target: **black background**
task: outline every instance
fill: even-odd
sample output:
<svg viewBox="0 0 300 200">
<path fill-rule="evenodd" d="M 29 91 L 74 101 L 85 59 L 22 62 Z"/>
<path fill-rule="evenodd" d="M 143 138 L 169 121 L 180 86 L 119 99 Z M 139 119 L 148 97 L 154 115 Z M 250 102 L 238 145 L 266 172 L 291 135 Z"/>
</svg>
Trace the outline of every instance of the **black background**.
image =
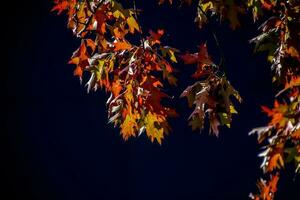
<svg viewBox="0 0 300 200">
<path fill-rule="evenodd" d="M 104 199 L 157 200 L 164 199 L 239 200 L 248 199 L 248 193 L 256 191 L 256 182 L 262 172 L 259 167 L 261 160 L 257 156 L 259 149 L 255 137 L 247 134 L 252 127 L 264 125 L 268 119 L 261 113 L 259 105 L 272 105 L 272 100 L 275 92 L 272 88 L 269 64 L 265 60 L 265 55 L 254 55 L 252 46 L 248 44 L 248 40 L 257 34 L 256 28 L 259 24 L 253 24 L 250 17 L 243 19 L 244 26 L 234 32 L 226 25 L 216 25 L 216 29 L 225 53 L 228 77 L 235 88 L 240 91 L 244 101 L 238 108 L 240 114 L 234 117 L 231 129 L 222 128 L 220 138 L 209 136 L 207 129 L 201 134 L 191 131 L 187 124 L 186 120 L 191 110 L 187 108 L 186 100 L 177 98 L 181 91 L 194 80 L 189 77 L 194 68 L 180 64 L 176 65 L 179 71 L 179 86 L 168 91 L 175 96 L 174 104 L 181 117 L 169 120 L 174 130 L 164 141 L 162 146 L 152 143 L 144 136 L 124 142 L 120 136 L 118 130 L 107 124 L 105 104 L 107 96 L 104 91 L 88 94 L 77 78 L 72 76 L 73 66 L 66 64 L 73 51 L 78 47 L 79 42 L 66 27 L 67 19 L 50 12 L 52 5 L 50 0 L 4 2 L 2 8 L 2 25 L 4 35 L 2 39 L 2 51 L 6 61 L 2 66 L 2 80 L 5 80 L 4 126 L 4 137 L 2 170 L 4 186 L 1 199 L 64 200 L 96 200 Z M 213 58 L 218 59 L 218 51 L 207 29 L 199 31 L 193 21 L 196 11 L 189 7 L 178 8 L 174 6 L 158 6 L 155 0 L 136 3 L 138 7 L 144 10 L 140 20 L 145 30 L 150 29 L 164 28 L 167 33 L 164 42 L 184 51 L 188 50 L 195 51 L 200 43 L 207 41 Z M 294 181 L 293 166 L 287 166 L 279 185 L 278 200 L 283 199 L 295 200 L 300 198 L 299 189 L 299 178 Z"/>
</svg>

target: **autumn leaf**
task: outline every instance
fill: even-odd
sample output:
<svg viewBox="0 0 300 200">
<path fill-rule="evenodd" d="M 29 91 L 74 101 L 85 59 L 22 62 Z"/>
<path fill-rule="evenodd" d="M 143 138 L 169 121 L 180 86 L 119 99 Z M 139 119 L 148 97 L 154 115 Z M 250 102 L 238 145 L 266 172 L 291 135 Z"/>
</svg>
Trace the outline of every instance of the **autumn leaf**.
<svg viewBox="0 0 300 200">
<path fill-rule="evenodd" d="M 151 30 L 149 31 L 150 35 L 151 36 L 147 39 L 150 40 L 151 40 L 151 46 L 155 44 L 159 44 L 161 43 L 160 40 L 163 35 L 164 35 L 164 30 L 162 29 L 160 29 L 156 32 L 155 32 Z"/>
<path fill-rule="evenodd" d="M 300 129 L 297 130 L 292 133 L 292 138 L 298 140 L 300 140 Z"/>
<path fill-rule="evenodd" d="M 107 4 L 102 6 L 101 5 L 100 9 L 97 10 L 94 17 L 95 17 L 95 21 L 97 22 L 97 29 L 100 34 L 104 34 L 106 31 L 106 22 L 108 19 L 107 13 L 108 9 L 109 8 Z"/>
<path fill-rule="evenodd" d="M 91 39 L 86 39 L 86 43 L 87 47 L 90 47 L 94 53 L 94 51 L 95 51 L 97 46 L 95 42 Z"/>
<path fill-rule="evenodd" d="M 51 11 L 55 11 L 59 12 L 56 14 L 60 15 L 61 13 L 69 8 L 69 1 L 67 0 L 55 0 L 54 3 L 56 4 L 52 9 Z"/>
<path fill-rule="evenodd" d="M 119 80 L 116 80 L 116 81 L 112 83 L 112 85 L 111 90 L 113 94 L 115 97 L 119 95 L 123 88 L 123 87 Z"/>
<path fill-rule="evenodd" d="M 126 20 L 129 27 L 129 31 L 132 33 L 136 32 L 134 31 L 140 32 L 140 30 L 139 26 L 137 22 L 133 16 L 130 17 L 126 19 L 128 20 Z"/>
<path fill-rule="evenodd" d="M 268 181 L 261 179 L 258 181 L 257 186 L 259 190 L 259 194 L 257 195 L 250 194 L 250 198 L 254 200 L 272 200 L 274 199 L 274 195 L 277 191 L 277 186 L 279 179 L 279 175 L 278 173 L 274 175 L 271 175 L 269 180 Z"/>
<path fill-rule="evenodd" d="M 75 76 L 79 76 L 81 80 L 83 70 L 85 70 L 88 65 L 89 67 L 89 63 L 88 61 L 89 55 L 87 51 L 86 45 L 84 41 L 83 40 L 79 48 L 79 49 L 76 50 L 73 55 L 71 61 L 70 59 L 69 64 L 75 64 L 76 66 L 74 73 Z"/>
<path fill-rule="evenodd" d="M 161 38 L 164 34 L 164 30 L 150 31 L 148 37 L 142 34 L 142 28 L 136 17 L 144 12 L 136 8 L 125 8 L 116 0 L 102 1 L 55 0 L 52 10 L 60 14 L 64 11 L 68 18 L 68 27 L 81 42 L 80 46 L 73 54 L 69 63 L 75 65 L 74 75 L 79 76 L 81 81 L 84 72 L 89 76 L 86 86 L 88 92 L 92 90 L 103 89 L 110 95 L 106 103 L 108 110 L 108 122 L 120 128 L 120 133 L 125 140 L 145 133 L 152 142 L 158 141 L 159 145 L 170 130 L 167 118 L 177 116 L 176 110 L 163 104 L 163 100 L 173 99 L 167 93 L 166 85 L 176 85 L 175 70 L 172 65 L 177 62 L 179 50 L 162 44 Z M 182 0 L 181 3 L 186 3 L 192 6 L 197 5 L 196 21 L 201 28 L 207 24 L 208 28 L 219 45 L 214 29 L 216 24 L 226 21 L 234 29 L 243 25 L 239 15 L 251 11 L 255 22 L 262 16 L 271 16 L 258 28 L 259 34 L 249 41 L 255 44 L 255 52 L 267 51 L 267 58 L 271 65 L 272 79 L 274 87 L 282 89 L 277 93 L 273 109 L 262 105 L 262 109 L 271 119 L 267 125 L 252 130 L 250 134 L 257 133 L 259 144 L 264 144 L 264 150 L 260 155 L 263 159 L 262 166 L 265 174 L 283 169 L 287 162 L 294 161 L 296 174 L 300 172 L 299 122 L 300 110 L 300 81 L 299 31 L 300 5 L 299 1 L 284 1 L 260 0 L 238 1 L 229 0 L 223 1 L 208 0 L 200 1 Z M 189 124 L 193 130 L 204 130 L 205 120 L 209 122 L 209 132 L 218 137 L 221 126 L 231 127 L 233 115 L 238 113 L 235 103 L 242 101 L 240 95 L 233 87 L 227 78 L 223 66 L 216 65 L 208 54 L 206 43 L 200 45 L 198 52 L 185 54 L 180 57 L 185 65 L 193 65 L 196 69 L 192 77 L 197 80 L 182 92 L 181 97 L 187 97 L 188 105 L 194 108 L 189 118 Z M 279 175 L 277 174 L 266 181 L 261 179 L 258 185 L 260 193 L 251 197 L 256 200 L 273 200 L 277 187 Z M 168 1 L 158 0 L 159 5 Z M 175 2 L 168 0 L 170 5 Z M 189 37 L 188 30 L 185 37 Z"/>
<path fill-rule="evenodd" d="M 164 137 L 163 135 L 164 131 L 162 127 L 160 127 L 160 123 L 163 121 L 163 117 L 149 111 L 145 118 L 145 127 L 147 135 L 150 138 L 152 142 L 155 140 L 161 145 L 162 144 L 162 140 Z"/>
<path fill-rule="evenodd" d="M 273 155 L 270 158 L 268 164 L 269 162 L 267 169 L 267 171 L 274 171 L 275 169 L 279 169 L 284 166 L 284 162 L 281 154 L 279 153 L 277 153 Z"/>
<path fill-rule="evenodd" d="M 116 41 L 112 44 L 114 44 L 114 50 L 117 51 L 128 50 L 132 48 L 131 44 L 126 41 Z"/>
<path fill-rule="evenodd" d="M 139 119 L 139 115 L 136 113 L 133 114 L 129 112 L 126 116 L 124 121 L 121 125 L 120 127 L 121 129 L 121 133 L 124 139 L 127 140 L 128 140 L 129 137 L 136 136 L 136 131 L 137 133 L 138 127 L 137 120 Z"/>
</svg>

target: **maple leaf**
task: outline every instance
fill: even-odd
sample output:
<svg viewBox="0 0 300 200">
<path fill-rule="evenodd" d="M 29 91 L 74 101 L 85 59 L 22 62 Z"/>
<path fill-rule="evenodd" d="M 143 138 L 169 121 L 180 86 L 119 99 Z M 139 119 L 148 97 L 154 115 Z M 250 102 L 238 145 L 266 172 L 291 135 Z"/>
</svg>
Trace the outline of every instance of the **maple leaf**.
<svg viewBox="0 0 300 200">
<path fill-rule="evenodd" d="M 123 87 L 119 80 L 116 80 L 116 81 L 112 83 L 112 85 L 111 90 L 114 96 L 117 97 L 120 93 L 122 91 Z"/>
<path fill-rule="evenodd" d="M 263 112 L 267 113 L 268 116 L 272 118 L 271 122 L 268 124 L 273 126 L 277 126 L 280 128 L 285 127 L 288 121 L 287 114 L 288 110 L 288 106 L 285 104 L 279 104 L 279 102 L 277 101 L 274 102 L 274 107 L 273 109 L 269 109 L 269 108 L 265 106 L 261 106 Z"/>
<path fill-rule="evenodd" d="M 133 16 L 130 17 L 126 19 L 128 20 L 126 20 L 129 27 L 129 31 L 132 33 L 136 32 L 135 31 L 135 30 L 139 32 L 140 32 L 140 30 L 139 26 L 137 22 Z"/>
<path fill-rule="evenodd" d="M 64 11 L 68 9 L 70 5 L 68 0 L 55 0 L 54 3 L 56 4 L 52 9 L 51 11 L 55 11 L 59 12 L 57 14 L 59 15 Z"/>
<path fill-rule="evenodd" d="M 124 26 L 119 26 L 121 27 L 117 27 L 113 28 L 113 29 L 112 31 L 114 36 L 119 39 L 123 40 L 127 34 L 128 32 L 129 31 L 125 30 Z"/>
<path fill-rule="evenodd" d="M 145 90 L 149 92 L 147 96 L 145 98 L 145 106 L 149 108 L 148 109 L 152 110 L 157 113 L 165 114 L 166 112 L 166 108 L 160 104 L 154 102 L 161 102 L 162 98 L 168 97 L 169 96 L 159 90 L 158 86 L 163 86 L 162 83 L 153 76 L 145 76 L 143 81 L 141 83 L 141 87 L 145 89 Z"/>
<path fill-rule="evenodd" d="M 273 155 L 272 155 L 269 160 L 267 168 L 267 171 L 273 171 L 278 168 L 279 169 L 284 166 L 284 162 L 282 156 L 282 154 L 281 153 L 277 153 Z"/>
<path fill-rule="evenodd" d="M 106 22 L 108 19 L 107 12 L 109 8 L 109 5 L 107 4 L 105 4 L 99 8 L 96 12 L 95 15 L 95 19 L 97 23 L 97 29 L 100 34 L 104 34 L 106 31 Z"/>
<path fill-rule="evenodd" d="M 113 43 L 114 45 L 114 50 L 117 51 L 128 50 L 132 48 L 132 45 L 126 41 L 125 40 L 123 41 L 117 41 L 117 40 Z"/>
<path fill-rule="evenodd" d="M 86 39 L 86 45 L 91 48 L 93 52 L 95 51 L 97 46 L 95 42 L 96 41 L 94 41 L 91 39 Z"/>
<path fill-rule="evenodd" d="M 272 200 L 274 199 L 274 195 L 277 190 L 277 186 L 279 179 L 279 175 L 277 172 L 275 175 L 271 175 L 269 180 L 268 181 L 261 179 L 258 181 L 257 186 L 259 190 L 259 194 L 257 195 L 250 194 L 250 198 L 254 200 Z"/>
<path fill-rule="evenodd" d="M 89 55 L 87 51 L 86 45 L 84 40 L 82 40 L 80 47 L 74 52 L 72 58 L 69 62 L 69 64 L 73 64 L 77 65 L 75 70 L 74 73 L 75 76 L 79 76 L 80 78 L 81 79 L 83 71 L 88 65 L 89 67 L 89 63 L 88 61 Z"/>
<path fill-rule="evenodd" d="M 154 44 L 159 44 L 161 43 L 160 40 L 163 35 L 164 35 L 164 30 L 162 29 L 160 29 L 156 32 L 155 32 L 151 30 L 149 31 L 150 35 L 150 37 L 148 37 L 148 39 L 150 42 L 151 46 L 156 45 Z"/>
<path fill-rule="evenodd" d="M 144 120 L 146 132 L 148 137 L 150 137 L 152 143 L 155 139 L 161 146 L 162 140 L 164 137 L 163 132 L 164 134 L 164 129 L 162 128 L 160 124 L 164 121 L 164 117 L 160 115 L 158 115 L 149 111 Z"/>
<path fill-rule="evenodd" d="M 210 57 L 208 54 L 207 48 L 206 44 L 201 44 L 199 48 L 199 53 L 189 54 L 188 53 L 182 56 L 181 57 L 185 64 L 193 64 L 198 63 L 196 72 L 191 77 L 198 78 L 204 75 L 208 74 L 212 72 L 214 66 L 215 66 Z"/>
<path fill-rule="evenodd" d="M 124 121 L 121 125 L 120 127 L 121 129 L 121 133 L 124 139 L 127 140 L 128 140 L 129 137 L 136 136 L 136 131 L 137 133 L 138 127 L 137 120 L 140 118 L 137 112 L 133 113 L 129 112 L 126 116 Z"/>
<path fill-rule="evenodd" d="M 213 63 L 209 55 L 208 54 L 207 45 L 204 43 L 199 46 L 199 52 L 197 53 L 192 54 L 188 54 L 188 53 L 182 56 L 181 57 L 185 64 L 192 64 L 199 63 L 208 65 L 212 65 Z"/>
</svg>

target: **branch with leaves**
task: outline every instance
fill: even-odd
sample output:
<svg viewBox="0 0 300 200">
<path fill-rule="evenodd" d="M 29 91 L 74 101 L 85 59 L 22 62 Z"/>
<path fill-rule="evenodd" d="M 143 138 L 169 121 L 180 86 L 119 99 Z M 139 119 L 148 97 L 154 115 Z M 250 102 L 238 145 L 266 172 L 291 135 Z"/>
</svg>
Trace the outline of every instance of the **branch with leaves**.
<svg viewBox="0 0 300 200">
<path fill-rule="evenodd" d="M 262 167 L 265 174 L 272 174 L 269 185 L 275 187 L 278 180 L 274 181 L 272 178 L 273 174 L 277 174 L 289 163 L 294 163 L 296 173 L 300 173 L 300 97 L 299 93 L 300 89 L 300 58 L 299 54 L 300 50 L 300 19 L 300 1 L 281 1 L 249 1 L 248 7 L 252 8 L 254 21 L 261 17 L 264 11 L 271 11 L 273 16 L 266 20 L 259 28 L 261 34 L 249 41 L 256 44 L 255 51 L 268 51 L 268 60 L 272 63 L 271 67 L 274 85 L 279 89 L 275 101 L 273 108 L 262 106 L 262 109 L 271 119 L 267 126 L 257 128 L 251 131 L 250 134 L 257 134 L 259 143 L 264 145 L 264 150 L 260 155 L 263 159 Z M 276 189 L 263 196 L 264 191 L 257 195 L 251 195 L 254 200 L 272 200 L 276 191 Z"/>
<path fill-rule="evenodd" d="M 164 92 L 163 85 L 176 85 L 173 64 L 177 63 L 177 58 L 181 59 L 184 64 L 195 66 L 196 70 L 192 76 L 196 81 L 184 90 L 180 97 L 187 97 L 189 106 L 194 108 L 189 118 L 190 124 L 193 130 L 197 129 L 202 130 L 207 117 L 210 125 L 210 132 L 217 136 L 220 124 L 229 127 L 232 121 L 232 115 L 237 113 L 233 100 L 242 101 L 239 93 L 235 90 L 226 77 L 224 57 L 221 46 L 215 32 L 211 27 L 211 20 L 228 23 L 233 30 L 243 25 L 239 19 L 240 15 L 251 14 L 254 22 L 266 16 L 271 16 L 258 28 L 260 34 L 249 41 L 255 44 L 255 52 L 267 51 L 270 63 L 273 83 L 278 92 L 275 97 L 273 109 L 262 105 L 262 109 L 272 120 L 265 126 L 254 129 L 249 133 L 258 135 L 258 143 L 262 145 L 264 150 L 258 155 L 263 158 L 262 167 L 264 174 L 269 180 L 260 179 L 257 185 L 259 189 L 259 194 L 250 194 L 251 198 L 257 200 L 273 200 L 276 192 L 281 170 L 289 163 L 294 163 L 296 173 L 300 173 L 300 40 L 300 2 L 296 0 L 285 1 L 281 0 L 250 0 L 246 1 L 224 0 L 180 0 L 181 4 L 196 5 L 197 9 L 195 20 L 199 28 L 208 25 L 217 46 L 220 50 L 220 63 L 216 65 L 208 53 L 207 44 L 201 44 L 197 53 L 188 53 L 175 57 L 179 50 L 161 44 L 161 38 L 164 34 L 164 30 L 150 31 L 146 38 L 142 33 L 142 28 L 137 18 L 141 11 L 138 11 L 133 0 L 133 9 L 124 8 L 117 0 L 54 0 L 55 4 L 53 10 L 59 13 L 66 12 L 68 17 L 68 26 L 81 41 L 79 48 L 75 51 L 69 63 L 76 65 L 74 73 L 82 82 L 86 74 L 90 75 L 86 83 L 88 92 L 102 88 L 110 94 L 107 104 L 108 110 L 108 122 L 120 127 L 120 133 L 125 140 L 146 133 L 152 142 L 157 141 L 160 145 L 164 137 L 171 129 L 168 123 L 168 117 L 173 117 L 177 115 L 175 110 L 166 106 L 161 103 L 163 98 L 171 98 Z M 137 36 L 140 40 L 137 44 L 130 40 L 129 35 Z M 172 4 L 172 0 L 158 0 L 159 4 L 167 3 Z"/>
<path fill-rule="evenodd" d="M 207 48 L 206 44 L 202 44 L 198 53 L 190 54 L 186 54 L 181 57 L 185 64 L 196 64 L 197 68 L 196 72 L 191 76 L 199 80 L 192 85 L 187 87 L 181 95 L 181 97 L 187 97 L 190 108 L 194 105 L 195 108 L 189 118 L 191 126 L 193 130 L 197 129 L 202 130 L 204 127 L 205 116 L 207 115 L 209 120 L 210 126 L 210 130 L 214 135 L 218 136 L 219 132 L 218 126 L 225 125 L 230 128 L 230 126 L 232 119 L 232 114 L 236 114 L 237 112 L 231 100 L 231 96 L 235 97 L 240 103 L 242 100 L 239 94 L 231 85 L 227 79 L 224 73 L 220 71 L 219 67 L 212 61 L 208 54 Z"/>
<path fill-rule="evenodd" d="M 53 11 L 66 12 L 68 16 L 68 26 L 81 41 L 80 47 L 74 53 L 69 63 L 76 65 L 74 73 L 82 82 L 83 76 L 83 72 L 90 75 L 86 84 L 88 92 L 99 88 L 103 88 L 111 94 L 107 101 L 109 122 L 121 128 L 120 133 L 125 140 L 145 133 L 153 141 L 157 141 L 160 145 L 164 136 L 171 129 L 166 119 L 170 116 L 176 116 L 176 111 L 161 104 L 161 99 L 171 97 L 162 91 L 163 85 L 162 79 L 165 79 L 171 85 L 176 85 L 176 79 L 173 74 L 174 70 L 171 64 L 177 62 L 176 58 L 174 54 L 176 49 L 162 45 L 160 39 L 164 33 L 163 29 L 157 32 L 151 31 L 148 37 L 141 39 L 140 44 L 134 44 L 127 39 L 128 34 L 141 34 L 141 29 L 136 18 L 138 12 L 134 9 L 125 9 L 119 2 L 112 0 L 96 0 L 92 1 L 88 0 L 83 1 L 71 0 L 56 0 Z"/>
</svg>

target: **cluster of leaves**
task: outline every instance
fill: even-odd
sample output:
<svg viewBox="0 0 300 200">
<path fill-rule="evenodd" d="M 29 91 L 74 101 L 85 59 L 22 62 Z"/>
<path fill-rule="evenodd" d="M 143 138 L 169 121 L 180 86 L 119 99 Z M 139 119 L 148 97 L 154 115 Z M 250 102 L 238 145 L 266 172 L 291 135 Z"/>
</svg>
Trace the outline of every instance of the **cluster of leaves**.
<svg viewBox="0 0 300 200">
<path fill-rule="evenodd" d="M 299 1 L 289 1 L 288 3 L 284 1 L 270 1 L 273 3 L 268 6 L 263 6 L 268 10 L 272 10 L 275 14 L 263 23 L 259 28 L 261 34 L 249 41 L 256 44 L 256 51 L 268 51 L 268 60 L 272 63 L 273 81 L 284 85 L 288 83 L 292 79 L 298 76 L 299 72 L 299 57 L 300 45 L 299 47 L 300 39 L 299 35 L 300 23 L 299 21 L 300 13 Z M 254 19 L 256 19 L 260 12 L 256 11 L 258 12 L 254 12 Z M 256 8 L 258 7 L 251 4 L 249 5 Z M 257 10 L 259 9 L 252 9 Z"/>
<path fill-rule="evenodd" d="M 262 109 L 271 119 L 267 126 L 257 128 L 251 131 L 250 134 L 257 134 L 259 143 L 264 145 L 264 151 L 259 155 L 263 158 L 262 167 L 265 174 L 277 174 L 287 164 L 293 162 L 295 165 L 295 172 L 300 173 L 300 81 L 300 39 L 299 35 L 300 25 L 300 1 L 286 1 L 272 0 L 268 1 L 249 1 L 249 6 L 252 8 L 254 21 L 263 15 L 263 11 L 267 11 L 271 12 L 273 16 L 266 20 L 259 28 L 261 34 L 249 41 L 256 44 L 255 51 L 268 51 L 268 59 L 272 64 L 271 68 L 273 76 L 272 81 L 281 89 L 276 96 L 274 107 L 271 109 L 262 105 Z M 267 188 L 276 188 L 277 179 L 271 178 L 264 188 L 260 184 L 260 194 L 250 196 L 256 200 L 272 200 L 277 189 L 270 190 Z"/>
<path fill-rule="evenodd" d="M 162 91 L 163 84 L 161 79 L 165 79 L 172 85 L 176 85 L 176 79 L 172 74 L 174 70 L 169 62 L 177 62 L 176 58 L 174 54 L 176 50 L 167 46 L 162 46 L 160 40 L 164 33 L 163 29 L 156 32 L 150 30 L 150 36 L 142 38 L 139 45 L 135 45 L 127 39 L 127 34 L 139 34 L 141 37 L 141 29 L 136 19 L 137 11 L 132 9 L 125 9 L 119 2 L 112 0 L 55 0 L 56 5 L 54 6 L 53 11 L 57 10 L 59 14 L 66 10 L 68 17 L 68 27 L 73 30 L 74 34 L 81 39 L 80 47 L 75 51 L 69 63 L 76 65 L 74 74 L 82 80 L 84 71 L 89 74 L 89 78 L 86 84 L 88 92 L 99 88 L 103 88 L 111 94 L 107 101 L 109 122 L 116 126 L 120 126 L 120 133 L 126 141 L 129 137 L 141 135 L 144 131 L 151 141 L 157 141 L 160 145 L 165 134 L 169 133 L 170 128 L 167 121 L 167 117 L 176 115 L 176 111 L 161 104 L 161 99 L 169 96 Z"/>
<path fill-rule="evenodd" d="M 197 68 L 196 72 L 191 76 L 199 80 L 192 85 L 187 87 L 181 95 L 181 97 L 187 97 L 189 106 L 192 107 L 194 104 L 195 108 L 189 118 L 191 126 L 193 130 L 198 129 L 202 130 L 204 128 L 205 116 L 208 115 L 210 126 L 210 132 L 217 136 L 219 134 L 218 125 L 225 125 L 229 128 L 232 120 L 232 114 L 237 113 L 237 112 L 230 98 L 233 95 L 237 100 L 241 102 L 241 98 L 237 91 L 233 88 L 229 82 L 224 74 L 220 72 L 219 68 L 211 59 L 208 54 L 207 48 L 206 44 L 202 44 L 198 53 L 190 54 L 186 54 L 181 57 L 185 64 L 196 64 Z"/>
<path fill-rule="evenodd" d="M 200 28 L 209 23 L 209 18 L 214 18 L 215 16 L 218 17 L 220 22 L 226 19 L 229 23 L 231 28 L 235 29 L 239 27 L 241 25 L 239 20 L 239 16 L 240 14 L 244 14 L 246 13 L 246 9 L 247 7 L 245 1 L 231 0 L 180 0 L 181 2 L 186 4 L 191 5 L 195 2 L 197 3 L 197 14 L 195 20 L 195 21 L 199 26 Z M 167 1 L 165 0 L 159 0 L 160 5 L 161 4 L 165 2 Z M 168 0 L 169 3 L 172 4 L 174 0 Z"/>
<path fill-rule="evenodd" d="M 213 62 L 208 53 L 206 43 L 199 46 L 199 52 L 191 54 L 187 53 L 181 56 L 180 57 L 186 65 L 197 65 L 197 68 L 192 77 L 198 80 L 194 84 L 186 88 L 181 95 L 181 97 L 187 97 L 189 107 L 195 107 L 189 118 L 189 124 L 193 130 L 199 129 L 200 131 L 204 128 L 206 115 L 210 125 L 210 132 L 217 137 L 219 134 L 219 125 L 225 125 L 230 128 L 232 120 L 232 114 L 238 114 L 230 97 L 234 97 L 241 103 L 242 100 L 238 92 L 235 90 L 227 79 L 225 72 L 220 69 L 223 64 L 223 57 L 219 65 L 218 65 Z M 199 0 L 197 8 L 198 8 L 197 16 L 195 20 L 199 25 L 200 29 L 204 24 L 209 23 L 209 18 L 213 18 L 213 15 L 219 15 L 222 19 L 225 15 L 229 20 L 232 28 L 236 28 L 239 24 L 237 17 L 241 10 L 233 0 L 213 1 L 203 1 Z M 192 4 L 192 0 L 181 0 L 181 2 L 190 5 Z M 217 45 L 220 47 L 214 32 L 213 32 Z M 159 0 L 160 5 L 165 2 L 165 0 Z M 173 0 L 169 0 L 169 4 L 173 4 Z"/>
<path fill-rule="evenodd" d="M 259 27 L 260 35 L 250 40 L 251 43 L 255 43 L 255 51 L 268 51 L 268 59 L 272 64 L 271 68 L 273 76 L 272 80 L 277 87 L 283 87 L 277 94 L 273 110 L 263 106 L 262 109 L 271 119 L 270 123 L 266 126 L 254 129 L 249 134 L 258 134 L 258 142 L 264 145 L 264 150 L 259 156 L 263 157 L 262 167 L 265 174 L 270 174 L 271 177 L 269 181 L 260 181 L 258 185 L 261 193 L 257 195 L 251 195 L 252 198 L 258 200 L 269 200 L 273 199 L 279 177 L 278 171 L 288 163 L 295 162 L 296 172 L 300 172 L 300 143 L 299 139 L 300 127 L 300 99 L 299 95 L 300 85 L 300 36 L 300 2 L 295 0 L 288 1 L 278 0 L 251 0 L 245 1 L 223 0 L 198 0 L 198 10 L 196 20 L 201 27 L 209 22 L 209 18 L 217 16 L 222 20 L 227 20 L 233 29 L 240 26 L 239 14 L 243 14 L 248 10 L 252 12 L 254 23 L 266 13 L 272 16 L 268 19 Z M 209 104 L 210 108 L 214 104 Z"/>
<path fill-rule="evenodd" d="M 198 22 L 200 28 L 201 27 L 209 22 L 208 17 L 212 17 L 215 15 L 219 17 L 220 21 L 224 19 L 228 20 L 229 23 L 232 29 L 235 29 L 240 26 L 239 15 L 245 13 L 245 6 L 243 1 L 227 0 L 199 0 L 198 3 L 198 8 L 197 15 L 195 21 Z"/>
<path fill-rule="evenodd" d="M 260 179 L 257 184 L 257 186 L 259 189 L 259 195 L 256 195 L 250 194 L 250 198 L 254 199 L 255 200 L 262 200 L 260 199 L 268 200 L 272 200 L 274 197 L 274 195 L 277 190 L 277 185 L 279 178 L 279 174 L 274 174 L 276 175 L 271 175 L 270 179 L 267 181 L 263 179 Z"/>
<path fill-rule="evenodd" d="M 253 129 L 250 134 L 257 134 L 259 143 L 263 145 L 264 150 L 259 156 L 263 157 L 262 167 L 265 174 L 270 177 L 268 181 L 262 179 L 258 182 L 259 194 L 255 195 L 251 194 L 250 197 L 256 200 L 270 200 L 274 199 L 274 194 L 277 190 L 280 169 L 290 162 L 294 162 L 296 173 L 300 173 L 300 104 L 300 99 L 299 95 L 300 85 L 300 31 L 300 2 L 296 0 L 287 1 L 279 0 L 251 0 L 245 1 L 223 0 L 197 0 L 198 4 L 198 9 L 196 19 L 200 28 L 204 25 L 208 23 L 210 19 L 216 16 L 221 20 L 218 21 L 227 20 L 232 28 L 234 29 L 240 26 L 239 15 L 249 11 L 252 13 L 254 22 L 263 17 L 264 13 L 272 16 L 263 23 L 259 28 L 261 34 L 249 41 L 256 44 L 255 51 L 268 51 L 268 59 L 272 64 L 271 68 L 273 76 L 272 80 L 277 87 L 282 88 L 276 96 L 274 108 L 270 109 L 262 105 L 262 109 L 271 119 L 268 125 L 260 128 Z M 183 92 L 182 96 L 187 96 L 191 107 L 195 103 L 195 109 L 190 117 L 192 128 L 203 128 L 205 114 L 208 113 L 211 129 L 216 134 L 218 134 L 218 124 L 230 124 L 232 111 L 236 112 L 230 100 L 228 101 L 230 95 L 234 95 L 239 100 L 240 98 L 235 90 L 233 89 L 226 93 L 226 99 L 218 89 L 223 87 L 222 83 L 227 83 L 226 78 L 215 75 L 214 71 L 219 71 L 218 67 L 210 59 L 207 55 L 206 47 L 202 46 L 199 53 L 186 55 L 183 59 L 186 64 L 198 63 L 198 68 L 193 77 L 202 78 L 202 80 L 189 87 Z M 227 112 L 220 112 L 216 110 L 221 104 L 221 109 Z M 192 1 L 182 0 L 190 5 Z M 228 120 L 224 120 L 222 116 L 228 116 Z"/>
<path fill-rule="evenodd" d="M 116 0 L 54 0 L 56 5 L 52 8 L 60 13 L 66 11 L 68 16 L 68 26 L 81 41 L 80 47 L 75 51 L 70 62 L 76 65 L 74 74 L 82 80 L 84 71 L 90 75 L 87 84 L 88 91 L 103 88 L 111 94 L 107 102 L 109 122 L 120 127 L 122 136 L 126 141 L 129 137 L 141 135 L 144 131 L 150 139 L 161 144 L 163 138 L 170 130 L 167 120 L 168 116 L 176 116 L 176 111 L 161 104 L 161 99 L 169 96 L 162 91 L 163 84 L 161 79 L 166 79 L 170 85 L 176 85 L 176 80 L 173 74 L 174 70 L 170 63 L 177 63 L 175 55 L 177 50 L 161 44 L 160 39 L 164 35 L 164 30 L 150 31 L 149 37 L 143 38 L 142 30 L 137 20 L 137 9 L 126 9 Z M 262 105 L 262 109 L 271 119 L 267 126 L 254 129 L 249 134 L 258 134 L 258 142 L 263 145 L 264 151 L 259 155 L 264 158 L 261 167 L 269 180 L 260 179 L 258 183 L 259 194 L 250 194 L 251 198 L 257 200 L 273 200 L 279 178 L 279 172 L 289 163 L 293 162 L 295 166 L 295 172 L 300 174 L 300 38 L 300 2 L 296 0 L 250 0 L 246 1 L 226 0 L 179 0 L 192 6 L 193 1 L 197 4 L 197 10 L 196 21 L 200 28 L 214 19 L 220 21 L 227 21 L 234 30 L 241 25 L 239 15 L 251 11 L 254 22 L 263 17 L 265 13 L 272 16 L 259 27 L 260 34 L 249 41 L 255 44 L 255 51 L 267 51 L 271 67 L 274 84 L 280 89 L 276 97 L 273 109 Z M 238 93 L 231 85 L 221 68 L 221 64 L 215 64 L 209 56 L 206 43 L 199 46 L 199 52 L 195 53 L 182 55 L 181 58 L 186 65 L 197 65 L 196 71 L 192 76 L 197 81 L 184 90 L 181 97 L 187 97 L 189 106 L 195 108 L 189 118 L 192 129 L 204 129 L 206 116 L 210 125 L 210 132 L 218 136 L 220 124 L 230 127 L 233 114 L 237 113 L 232 100 L 232 96 L 241 103 L 241 98 Z M 133 34 L 140 37 L 140 43 L 136 45 L 129 41 L 127 34 Z M 160 5 L 167 0 L 157 0 Z M 172 0 L 167 1 L 172 4 Z"/>
</svg>

